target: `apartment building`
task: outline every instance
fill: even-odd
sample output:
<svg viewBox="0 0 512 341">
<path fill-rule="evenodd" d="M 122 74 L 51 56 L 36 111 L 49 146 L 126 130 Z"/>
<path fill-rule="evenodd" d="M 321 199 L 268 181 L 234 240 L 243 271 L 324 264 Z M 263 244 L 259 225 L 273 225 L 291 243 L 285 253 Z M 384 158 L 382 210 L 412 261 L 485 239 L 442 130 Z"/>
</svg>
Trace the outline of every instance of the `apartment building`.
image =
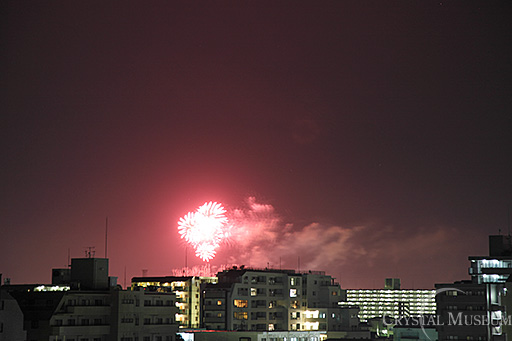
<svg viewBox="0 0 512 341">
<path fill-rule="evenodd" d="M 292 270 L 258 269 L 235 268 L 218 273 L 218 284 L 212 284 L 205 287 L 204 300 L 204 328 L 209 329 L 244 330 L 263 331 L 342 330 L 342 317 L 344 309 L 339 307 L 338 302 L 341 298 L 341 289 L 334 279 L 323 272 L 316 272 L 298 273 Z"/>
<path fill-rule="evenodd" d="M 53 270 L 52 276 L 58 275 L 61 284 L 43 285 L 36 284 L 28 285 L 7 285 L 2 287 L 2 291 L 8 292 L 17 302 L 23 314 L 23 324 L 27 335 L 26 340 L 66 341 L 175 341 L 178 328 L 175 318 L 177 311 L 175 294 L 170 292 L 126 291 L 117 286 L 110 286 L 112 282 L 108 276 L 108 259 L 83 258 L 72 260 L 71 268 L 63 278 Z"/>
<path fill-rule="evenodd" d="M 386 286 L 382 289 L 351 289 L 343 290 L 344 301 L 340 302 L 340 306 L 357 306 L 360 308 L 358 315 L 361 321 L 365 322 L 375 318 L 379 318 L 384 316 L 392 318 L 397 318 L 405 316 L 418 316 L 435 314 L 436 311 L 435 290 L 431 289 L 400 289 L 399 279 L 386 279 Z"/>
<path fill-rule="evenodd" d="M 143 289 L 150 292 L 167 292 L 176 294 L 176 305 L 179 309 L 176 315 L 176 320 L 179 324 L 181 328 L 199 328 L 201 325 L 202 292 L 205 285 L 211 283 L 217 283 L 217 277 L 182 276 L 162 276 L 158 277 L 133 277 L 131 286 L 132 290 Z"/>
</svg>

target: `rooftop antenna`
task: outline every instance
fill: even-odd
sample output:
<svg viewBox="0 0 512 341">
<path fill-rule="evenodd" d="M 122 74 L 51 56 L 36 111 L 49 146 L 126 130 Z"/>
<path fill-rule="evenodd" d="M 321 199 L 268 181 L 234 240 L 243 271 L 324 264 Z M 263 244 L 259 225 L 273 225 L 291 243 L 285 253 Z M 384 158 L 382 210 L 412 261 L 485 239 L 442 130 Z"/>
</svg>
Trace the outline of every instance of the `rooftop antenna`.
<svg viewBox="0 0 512 341">
<path fill-rule="evenodd" d="M 106 217 L 105 234 L 105 258 L 107 258 L 107 248 L 108 242 L 107 244 L 108 238 L 108 216 Z"/>
<path fill-rule="evenodd" d="M 70 248 L 68 248 L 68 252 L 67 263 L 68 268 L 71 267 L 70 256 Z"/>
<path fill-rule="evenodd" d="M 95 254 L 94 246 L 88 246 L 90 247 L 86 247 L 85 254 L 86 258 L 94 258 Z"/>
<path fill-rule="evenodd" d="M 510 227 L 511 223 L 510 225 L 510 209 L 509 207 L 508 214 L 508 235 L 510 239 L 511 234 Z"/>
<path fill-rule="evenodd" d="M 185 250 L 185 268 L 189 267 L 188 266 L 188 264 L 187 255 L 188 248 L 186 245 Z"/>
</svg>

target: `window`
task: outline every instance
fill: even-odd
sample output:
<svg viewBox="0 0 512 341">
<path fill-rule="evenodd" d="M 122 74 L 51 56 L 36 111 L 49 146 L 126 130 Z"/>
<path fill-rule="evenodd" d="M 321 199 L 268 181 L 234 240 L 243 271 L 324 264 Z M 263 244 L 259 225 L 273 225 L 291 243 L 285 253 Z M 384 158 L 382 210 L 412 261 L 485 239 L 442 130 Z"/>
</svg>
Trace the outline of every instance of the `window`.
<svg viewBox="0 0 512 341">
<path fill-rule="evenodd" d="M 217 300 L 217 306 L 221 306 L 222 305 L 222 301 L 221 300 Z"/>
<path fill-rule="evenodd" d="M 234 316 L 233 314 L 234 319 L 241 320 L 247 320 L 248 318 L 248 313 L 246 312 L 234 312 Z"/>
<path fill-rule="evenodd" d="M 257 289 L 255 288 L 251 288 L 250 290 L 251 296 L 256 296 L 257 294 Z"/>
<path fill-rule="evenodd" d="M 297 289 L 292 289 L 294 288 L 290 289 L 290 297 L 297 297 Z"/>
<path fill-rule="evenodd" d="M 248 300 L 234 300 L 234 306 L 240 308 L 247 308 L 248 306 Z"/>
</svg>

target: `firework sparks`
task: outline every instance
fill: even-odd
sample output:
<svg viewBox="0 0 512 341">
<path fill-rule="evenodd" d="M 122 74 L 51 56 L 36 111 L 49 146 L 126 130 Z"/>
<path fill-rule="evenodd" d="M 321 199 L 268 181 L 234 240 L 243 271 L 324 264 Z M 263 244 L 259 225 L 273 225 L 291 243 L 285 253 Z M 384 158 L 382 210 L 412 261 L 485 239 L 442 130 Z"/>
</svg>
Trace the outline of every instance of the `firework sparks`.
<svg viewBox="0 0 512 341">
<path fill-rule="evenodd" d="M 194 212 L 189 212 L 178 221 L 178 230 L 182 238 L 194 247 L 196 252 L 196 256 L 207 262 L 215 257 L 216 251 L 226 234 L 225 229 L 228 220 L 225 215 L 226 211 L 220 203 L 214 202 L 210 202 L 202 205 Z"/>
</svg>

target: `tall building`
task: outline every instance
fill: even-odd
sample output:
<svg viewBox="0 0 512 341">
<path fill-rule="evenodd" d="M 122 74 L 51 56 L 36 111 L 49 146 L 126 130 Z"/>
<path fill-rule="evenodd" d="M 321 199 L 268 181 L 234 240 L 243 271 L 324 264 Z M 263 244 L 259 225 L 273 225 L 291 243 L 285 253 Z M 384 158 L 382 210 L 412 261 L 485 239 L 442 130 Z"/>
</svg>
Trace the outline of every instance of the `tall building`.
<svg viewBox="0 0 512 341">
<path fill-rule="evenodd" d="M 341 299 L 341 290 L 339 284 L 334 282 L 333 278 L 322 272 L 297 273 L 292 270 L 255 269 L 235 268 L 218 273 L 218 284 L 206 286 L 204 296 L 204 328 L 210 329 L 269 331 L 293 331 L 322 330 L 327 331 L 342 330 L 344 326 L 351 325 L 349 321 L 342 321 L 342 316 L 347 310 L 339 307 L 338 303 Z"/>
<path fill-rule="evenodd" d="M 511 236 L 497 235 L 491 235 L 489 238 L 489 256 L 469 256 L 470 265 L 469 272 L 474 283 L 505 283 L 512 273 L 512 255 Z"/>
<path fill-rule="evenodd" d="M 179 310 L 176 315 L 176 321 L 180 324 L 180 328 L 199 328 L 201 325 L 202 292 L 205 285 L 209 283 L 217 283 L 217 277 L 207 277 L 185 276 L 181 277 L 171 276 L 162 276 L 160 277 L 134 277 L 131 284 L 132 290 L 136 290 L 140 288 L 152 292 L 173 292 L 176 296 L 176 305 Z"/>
<path fill-rule="evenodd" d="M 512 270 L 512 257 L 511 236 L 491 235 L 489 239 L 489 256 L 469 256 L 470 265 L 469 272 L 471 279 L 445 284 L 435 284 L 438 291 L 436 298 L 437 304 L 437 313 L 442 322 L 437 327 L 440 340 L 449 339 L 488 340 L 504 340 L 512 337 L 510 330 L 511 321 L 507 318 L 512 316 L 512 307 L 507 288 Z"/>
<path fill-rule="evenodd" d="M 501 340 L 505 340 L 502 325 L 502 317 L 504 317 L 504 312 L 502 300 L 503 288 L 503 284 L 479 284 L 468 280 L 445 284 L 435 284 L 438 291 L 436 298 L 437 308 L 437 313 L 440 322 L 437 328 L 440 340 Z"/>
</svg>

